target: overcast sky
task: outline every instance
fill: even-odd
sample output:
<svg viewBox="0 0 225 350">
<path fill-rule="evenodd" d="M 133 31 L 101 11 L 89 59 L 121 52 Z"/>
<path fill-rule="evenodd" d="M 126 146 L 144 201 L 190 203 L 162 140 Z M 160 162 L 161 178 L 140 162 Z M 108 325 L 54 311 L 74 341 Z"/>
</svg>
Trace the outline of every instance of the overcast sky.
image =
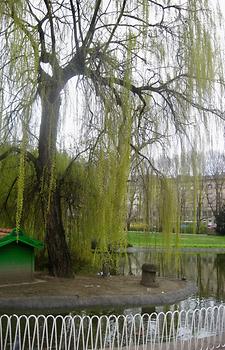
<svg viewBox="0 0 225 350">
<path fill-rule="evenodd" d="M 79 103 L 76 96 L 76 101 L 74 101 L 74 93 L 73 95 L 73 101 L 70 101 L 70 96 L 67 97 L 67 106 L 71 104 L 71 108 L 67 109 L 66 116 L 66 122 L 62 124 L 63 134 L 67 136 L 61 138 L 61 143 L 66 143 L 66 148 L 76 150 L 76 143 L 79 144 L 78 135 L 79 135 L 79 131 L 81 124 L 81 120 L 80 120 L 82 112 L 78 107 Z M 209 132 L 210 133 L 206 134 L 203 147 L 206 151 L 211 148 L 221 151 L 225 150 L 225 145 L 224 128 L 225 124 L 215 120 L 216 118 L 212 116 L 211 124 L 209 128 Z M 225 20 L 225 0 L 217 0 L 221 9 L 223 15 Z M 217 29 L 221 31 L 221 37 L 225 44 L 225 27 L 224 30 Z M 210 0 L 212 4 L 216 7 L 216 0 Z M 65 147 L 65 144 L 61 144 L 61 148 Z"/>
</svg>

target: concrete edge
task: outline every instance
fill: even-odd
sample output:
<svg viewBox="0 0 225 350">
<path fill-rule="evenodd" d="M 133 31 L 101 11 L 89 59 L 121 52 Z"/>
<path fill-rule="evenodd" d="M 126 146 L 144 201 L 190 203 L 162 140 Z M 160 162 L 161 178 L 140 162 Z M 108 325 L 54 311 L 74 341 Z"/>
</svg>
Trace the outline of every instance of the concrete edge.
<svg viewBox="0 0 225 350">
<path fill-rule="evenodd" d="M 171 252 L 181 253 L 185 252 L 186 253 L 223 253 L 225 252 L 225 248 L 213 248 L 187 247 L 181 247 L 179 248 L 171 247 Z M 131 247 L 127 248 L 127 253 L 143 252 L 147 251 L 158 252 L 164 252 L 168 249 L 167 248 L 161 247 L 141 247 L 133 246 L 135 247 Z"/>
<path fill-rule="evenodd" d="M 50 296 L 22 297 L 0 298 L 0 310 L 4 310 L 4 312 L 11 310 L 15 311 L 30 310 L 63 310 L 63 311 L 70 310 L 70 311 L 75 308 L 87 307 L 128 306 L 143 306 L 150 305 L 148 306 L 157 305 L 172 304 L 185 299 L 190 296 L 196 293 L 199 290 L 194 282 L 187 281 L 185 287 L 175 291 L 166 292 L 155 295 L 121 295 L 107 296 L 83 297 L 79 297 L 78 295 L 70 296 Z"/>
</svg>

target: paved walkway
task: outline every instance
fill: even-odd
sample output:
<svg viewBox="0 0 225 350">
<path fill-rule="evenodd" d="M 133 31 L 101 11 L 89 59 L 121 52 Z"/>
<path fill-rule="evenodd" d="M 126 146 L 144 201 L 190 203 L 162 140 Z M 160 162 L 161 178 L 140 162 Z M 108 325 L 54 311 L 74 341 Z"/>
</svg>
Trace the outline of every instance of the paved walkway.
<svg viewBox="0 0 225 350">
<path fill-rule="evenodd" d="M 50 311 L 55 310 L 70 310 L 75 308 L 95 306 L 126 306 L 130 305 L 135 306 L 172 304 L 188 297 L 197 292 L 197 287 L 193 282 L 166 278 L 158 278 L 159 286 L 156 288 L 148 288 L 140 284 L 140 277 L 132 276 L 112 276 L 105 278 L 98 276 L 81 276 L 77 275 L 74 279 L 69 279 L 55 278 L 43 275 L 37 275 L 34 283 L 25 283 L 10 285 L 0 285 L 0 312 L 17 312 L 20 310 L 46 310 Z"/>
</svg>

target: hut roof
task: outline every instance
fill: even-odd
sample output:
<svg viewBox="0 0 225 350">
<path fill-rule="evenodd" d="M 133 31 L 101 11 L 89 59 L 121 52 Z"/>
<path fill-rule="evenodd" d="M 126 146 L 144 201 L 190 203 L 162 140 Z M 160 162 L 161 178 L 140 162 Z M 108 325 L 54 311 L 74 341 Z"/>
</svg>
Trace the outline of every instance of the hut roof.
<svg viewBox="0 0 225 350">
<path fill-rule="evenodd" d="M 17 230 L 16 228 L 12 229 L 6 229 L 0 228 L 0 247 L 1 247 L 16 241 L 19 242 L 26 244 L 35 248 L 39 248 L 39 249 L 43 248 L 43 243 L 40 241 L 29 237 L 20 229 Z"/>
<path fill-rule="evenodd" d="M 12 228 L 0 228 L 0 240 L 3 236 L 4 237 L 12 231 Z"/>
</svg>

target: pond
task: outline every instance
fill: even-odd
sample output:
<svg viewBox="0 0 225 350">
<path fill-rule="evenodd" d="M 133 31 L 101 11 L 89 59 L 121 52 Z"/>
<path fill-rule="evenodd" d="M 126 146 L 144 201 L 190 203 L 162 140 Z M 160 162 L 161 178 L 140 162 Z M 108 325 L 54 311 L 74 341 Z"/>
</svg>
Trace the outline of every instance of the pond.
<svg viewBox="0 0 225 350">
<path fill-rule="evenodd" d="M 121 274 L 125 274 L 141 275 L 141 265 L 146 262 L 156 264 L 158 268 L 158 276 L 163 277 L 168 277 L 183 278 L 189 280 L 195 281 L 198 287 L 198 293 L 189 297 L 188 299 L 181 301 L 173 305 L 159 305 L 147 307 L 142 307 L 112 308 L 82 310 L 82 314 L 113 314 L 142 313 L 165 312 L 169 310 L 183 310 L 196 309 L 218 305 L 225 302 L 225 250 L 211 251 L 213 250 L 203 251 L 198 249 L 194 250 L 183 251 L 177 254 L 172 254 L 168 256 L 161 250 L 145 248 L 129 248 L 127 256 L 121 259 L 119 268 Z M 80 310 L 73 310 L 72 314 L 80 313 Z"/>
<path fill-rule="evenodd" d="M 199 306 L 204 307 L 212 306 L 225 301 L 225 292 L 224 288 L 225 274 L 225 253 L 218 253 L 204 252 L 197 250 L 182 252 L 176 256 L 172 254 L 168 257 L 161 251 L 145 249 L 137 249 L 139 250 L 132 249 L 128 255 L 128 259 L 129 263 L 126 267 L 125 273 L 132 273 L 136 275 L 141 273 L 141 267 L 144 262 L 150 262 L 156 264 L 159 270 L 159 276 L 167 276 L 171 277 L 184 278 L 195 281 L 198 287 L 198 294 L 185 301 L 179 303 L 179 308 L 191 308 Z"/>
<path fill-rule="evenodd" d="M 212 308 L 207 310 L 201 309 L 215 306 L 225 302 L 225 292 L 224 288 L 225 276 L 225 252 L 221 251 L 190 251 L 177 254 L 166 255 L 162 250 L 138 249 L 131 248 L 126 255 L 121 258 L 119 268 L 121 274 L 128 274 L 141 275 L 141 268 L 143 263 L 152 263 L 158 265 L 158 275 L 195 281 L 198 287 L 198 292 L 187 299 L 172 305 L 164 305 L 128 307 L 92 308 L 72 310 L 68 316 L 68 311 L 57 317 L 44 315 L 21 317 L 15 315 L 10 318 L 6 315 L 0 318 L 0 346 L 4 341 L 5 349 L 17 348 L 15 345 L 24 344 L 24 349 L 34 349 L 28 344 L 47 344 L 45 348 L 58 349 L 58 344 L 69 339 L 73 344 L 67 349 L 77 349 L 92 348 L 92 344 L 106 344 L 106 348 L 113 348 L 112 343 L 116 341 L 126 345 L 124 334 L 128 334 L 127 338 L 132 344 L 138 341 L 142 348 L 142 342 L 148 342 L 152 344 L 162 344 L 166 341 L 189 341 L 193 339 L 200 342 L 208 337 L 216 336 L 224 331 L 224 321 L 225 310 L 222 305 L 217 311 Z M 183 310 L 179 319 L 177 314 L 173 317 L 169 310 Z M 213 329 L 210 325 L 216 325 Z"/>
</svg>

